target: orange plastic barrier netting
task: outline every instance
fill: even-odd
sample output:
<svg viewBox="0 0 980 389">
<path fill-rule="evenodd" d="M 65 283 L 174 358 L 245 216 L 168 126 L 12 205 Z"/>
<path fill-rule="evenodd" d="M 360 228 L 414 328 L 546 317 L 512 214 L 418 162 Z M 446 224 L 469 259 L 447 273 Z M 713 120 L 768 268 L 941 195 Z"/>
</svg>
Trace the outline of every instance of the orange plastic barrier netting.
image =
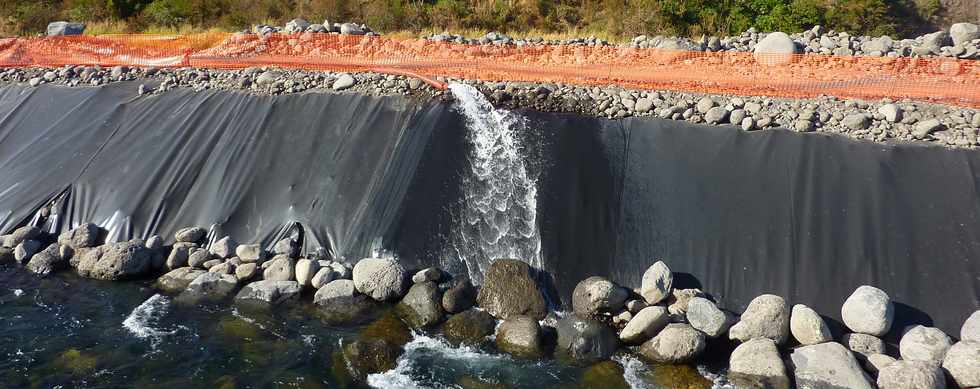
<svg viewBox="0 0 980 389">
<path fill-rule="evenodd" d="M 742 52 L 695 52 L 600 46 L 563 46 L 463 45 L 417 39 L 398 40 L 380 36 L 356 36 L 314 33 L 269 35 L 211 33 L 185 36 L 127 35 L 0 39 L 0 67 L 77 65 L 230 68 L 263 66 L 340 71 L 373 71 L 416 75 L 431 79 L 439 76 L 496 81 L 556 82 L 590 85 L 616 84 L 631 88 L 788 97 L 813 97 L 821 95 L 873 99 L 883 98 L 924 100 L 980 108 L 980 61 L 934 57 L 900 58 L 852 56 L 798 55 L 758 55 Z"/>
</svg>

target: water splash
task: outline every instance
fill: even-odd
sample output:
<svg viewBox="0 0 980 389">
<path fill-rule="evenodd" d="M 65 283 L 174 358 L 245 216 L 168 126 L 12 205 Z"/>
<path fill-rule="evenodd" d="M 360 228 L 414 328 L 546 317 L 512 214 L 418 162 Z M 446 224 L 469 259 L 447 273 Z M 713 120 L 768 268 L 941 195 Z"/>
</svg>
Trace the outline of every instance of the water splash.
<svg viewBox="0 0 980 389">
<path fill-rule="evenodd" d="M 135 308 L 122 323 L 123 327 L 138 338 L 145 339 L 149 339 L 154 350 L 161 341 L 163 337 L 176 334 L 182 327 L 179 326 L 170 330 L 157 328 L 161 320 L 169 313 L 170 301 L 167 297 L 159 294 L 155 294 Z"/>
<path fill-rule="evenodd" d="M 498 258 L 511 258 L 520 259 L 535 267 L 541 268 L 540 251 L 541 244 L 537 223 L 537 188 L 535 180 L 529 175 L 518 133 L 527 126 L 525 119 L 508 111 L 495 109 L 481 92 L 469 85 L 454 83 L 448 86 L 457 101 L 457 107 L 465 118 L 471 150 L 469 157 L 469 171 L 463 176 L 462 185 L 464 201 L 462 214 L 458 218 L 459 226 L 453 240 L 453 247 L 458 258 L 465 264 L 471 278 L 477 283 L 482 282 L 482 276 L 492 260 Z"/>
<path fill-rule="evenodd" d="M 457 386 L 442 384 L 434 381 L 426 374 L 431 374 L 430 367 L 425 367 L 427 361 L 435 360 L 459 362 L 466 366 L 492 366 L 492 364 L 510 360 L 508 356 L 482 352 L 475 347 L 463 346 L 456 347 L 451 345 L 443 339 L 432 337 L 419 333 L 415 333 L 412 340 L 404 346 L 405 352 L 398 360 L 394 369 L 381 373 L 368 375 L 368 385 L 374 388 L 452 388 Z"/>
<path fill-rule="evenodd" d="M 631 389 L 646 389 L 650 387 L 643 379 L 640 375 L 647 373 L 648 371 L 645 364 L 637 358 L 629 355 L 613 356 L 613 360 L 621 365 L 624 371 L 624 379 Z"/>
</svg>

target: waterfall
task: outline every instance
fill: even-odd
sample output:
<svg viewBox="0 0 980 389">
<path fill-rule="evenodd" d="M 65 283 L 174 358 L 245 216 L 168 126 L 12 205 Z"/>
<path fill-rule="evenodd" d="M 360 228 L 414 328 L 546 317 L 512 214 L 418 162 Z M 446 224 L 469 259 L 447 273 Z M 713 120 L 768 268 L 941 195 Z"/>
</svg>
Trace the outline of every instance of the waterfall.
<svg viewBox="0 0 980 389">
<path fill-rule="evenodd" d="M 454 83 L 448 86 L 457 101 L 457 108 L 465 118 L 468 139 L 471 149 L 468 157 L 469 169 L 462 179 L 463 205 L 456 221 L 458 225 L 453 237 L 452 247 L 457 259 L 463 263 L 474 282 L 482 282 L 482 277 L 493 258 L 513 258 L 522 260 L 537 268 L 541 268 L 540 249 L 541 243 L 536 219 L 537 205 L 537 189 L 535 180 L 529 176 L 518 131 L 526 127 L 525 119 L 509 111 L 495 109 L 481 92 L 469 85 Z"/>
</svg>

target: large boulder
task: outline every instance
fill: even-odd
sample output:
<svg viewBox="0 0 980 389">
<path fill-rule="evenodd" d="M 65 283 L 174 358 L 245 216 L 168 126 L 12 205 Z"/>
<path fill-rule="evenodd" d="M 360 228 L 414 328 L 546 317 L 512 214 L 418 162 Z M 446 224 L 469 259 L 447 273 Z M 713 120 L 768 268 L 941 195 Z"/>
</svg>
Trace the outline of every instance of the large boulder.
<svg viewBox="0 0 980 389">
<path fill-rule="evenodd" d="M 877 384 L 879 389 L 946 389 L 946 380 L 941 369 L 936 365 L 920 361 L 914 361 L 898 360 L 880 369 L 878 373 Z"/>
<path fill-rule="evenodd" d="M 838 388 L 859 389 L 873 389 L 874 385 L 869 377 L 865 374 L 854 355 L 841 344 L 833 342 L 827 342 L 814 345 L 805 346 L 794 349 L 790 355 L 791 370 L 794 374 L 797 387 L 801 389 L 834 389 Z"/>
<path fill-rule="evenodd" d="M 90 223 L 85 223 L 73 229 L 66 231 L 59 235 L 58 239 L 58 243 L 71 247 L 74 249 L 81 248 L 93 247 L 98 245 L 100 240 L 101 230 L 97 225 Z"/>
<path fill-rule="evenodd" d="M 82 35 L 86 27 L 84 23 L 61 21 L 56 21 L 48 24 L 46 31 L 46 36 L 59 36 Z"/>
<path fill-rule="evenodd" d="M 641 345 L 639 353 L 651 362 L 677 364 L 690 362 L 702 352 L 706 346 L 705 335 L 688 324 L 675 323 L 668 325 L 653 338 Z"/>
<path fill-rule="evenodd" d="M 788 34 L 776 31 L 768 34 L 756 44 L 753 51 L 756 61 L 761 64 L 769 66 L 788 64 L 794 61 L 794 55 L 800 52 L 800 50 L 796 43 Z"/>
<path fill-rule="evenodd" d="M 25 226 L 16 229 L 10 234 L 4 236 L 3 246 L 13 248 L 27 240 L 39 240 L 42 234 L 41 230 L 33 226 Z"/>
<path fill-rule="evenodd" d="M 67 246 L 62 246 L 57 243 L 53 243 L 43 250 L 32 256 L 26 266 L 28 270 L 40 276 L 44 277 L 54 272 L 68 267 L 68 259 L 64 255 L 69 254 L 71 249 Z"/>
<path fill-rule="evenodd" d="M 966 44 L 975 39 L 980 38 L 980 28 L 977 24 L 969 23 L 955 23 L 950 27 L 949 34 L 953 42 L 954 46 L 961 46 Z"/>
<path fill-rule="evenodd" d="M 132 279 L 144 276 L 152 269 L 153 251 L 146 248 L 144 242 L 140 239 L 106 245 L 100 256 L 92 259 L 89 254 L 79 262 L 78 271 L 80 276 L 105 280 L 121 280 Z"/>
<path fill-rule="evenodd" d="M 237 246 L 235 249 L 235 254 L 244 262 L 258 262 L 266 260 L 266 253 L 259 244 L 243 244 Z"/>
<path fill-rule="evenodd" d="M 369 374 L 379 373 L 393 369 L 396 365 L 397 359 L 403 352 L 403 347 L 411 338 L 411 332 L 400 320 L 390 315 L 385 315 L 363 329 L 355 341 L 343 345 L 340 363 L 335 365 L 337 371 L 347 371 L 355 381 L 364 382 Z"/>
<path fill-rule="evenodd" d="M 178 230 L 175 234 L 175 242 L 181 242 L 198 243 L 204 238 L 207 233 L 205 229 L 198 227 L 189 227 Z"/>
<path fill-rule="evenodd" d="M 894 318 L 894 307 L 888 295 L 884 291 L 870 286 L 864 285 L 857 288 L 844 302 L 841 313 L 844 324 L 854 332 L 869 334 L 880 337 L 888 333 Z"/>
<path fill-rule="evenodd" d="M 969 388 L 980 387 L 980 342 L 972 341 L 960 341 L 949 348 L 942 363 L 942 367 L 955 382 L 962 388 Z"/>
<path fill-rule="evenodd" d="M 626 300 L 629 296 L 628 292 L 614 283 L 602 277 L 594 276 L 579 282 L 573 292 L 572 299 L 573 311 L 578 314 L 584 317 L 596 317 L 602 314 L 614 313 L 622 310 Z"/>
<path fill-rule="evenodd" d="M 276 255 L 270 262 L 263 272 L 263 279 L 275 281 L 289 281 L 294 280 L 295 270 L 295 263 L 294 259 L 284 255 Z"/>
<path fill-rule="evenodd" d="M 309 22 L 305 20 L 300 18 L 296 18 L 286 23 L 284 30 L 285 33 L 299 33 L 303 32 L 310 26 Z"/>
<path fill-rule="evenodd" d="M 532 273 L 531 267 L 524 262 L 514 259 L 498 259 L 490 265 L 484 278 L 484 283 L 480 289 L 476 300 L 480 306 L 496 318 L 504 320 L 512 316 L 527 315 L 539 320 L 543 319 L 547 313 L 547 306 L 544 294 L 540 289 Z"/>
<path fill-rule="evenodd" d="M 314 304 L 318 306 L 319 315 L 327 324 L 342 325 L 357 324 L 366 322 L 375 317 L 375 312 L 378 308 L 376 301 L 356 290 L 352 280 L 335 280 L 319 288 L 314 296 Z"/>
<path fill-rule="evenodd" d="M 556 354 L 561 357 L 580 362 L 592 362 L 608 358 L 616 351 L 618 344 L 618 339 L 614 331 L 606 325 L 593 319 L 582 318 L 576 315 L 570 315 L 557 320 L 557 341 Z"/>
<path fill-rule="evenodd" d="M 237 285 L 237 280 L 233 275 L 204 272 L 188 284 L 187 288 L 177 297 L 176 301 L 187 304 L 194 304 L 207 301 L 213 302 L 222 300 L 231 295 Z"/>
<path fill-rule="evenodd" d="M 387 258 L 366 258 L 361 260 L 354 266 L 353 275 L 354 284 L 358 291 L 373 298 L 378 301 L 391 301 L 403 296 L 408 285 L 407 272 L 396 260 Z"/>
<path fill-rule="evenodd" d="M 229 236 L 226 236 L 213 243 L 210 248 L 210 251 L 214 257 L 223 259 L 228 258 L 235 256 L 236 249 L 238 245 L 236 241 Z"/>
<path fill-rule="evenodd" d="M 952 345 L 950 338 L 942 331 L 936 328 L 919 325 L 915 325 L 906 329 L 900 341 L 899 348 L 902 359 L 907 360 L 929 362 L 935 364 L 940 364 L 943 360 L 947 351 Z"/>
<path fill-rule="evenodd" d="M 186 267 L 180 267 L 182 268 L 175 269 L 165 274 L 159 278 L 156 283 L 157 288 L 168 293 L 178 293 L 186 289 L 190 283 L 196 279 L 199 276 L 205 273 L 207 271 Z"/>
<path fill-rule="evenodd" d="M 830 330 L 824 321 L 818 313 L 812 309 L 802 304 L 798 304 L 793 306 L 791 313 L 790 324 L 790 330 L 795 339 L 802 345 L 810 345 L 832 341 L 832 336 Z"/>
<path fill-rule="evenodd" d="M 429 328 L 442 322 L 445 315 L 441 303 L 441 293 L 437 285 L 433 282 L 426 282 L 418 284 L 414 284 L 406 295 L 396 307 L 396 310 L 401 318 L 411 327 L 415 329 L 425 328 Z"/>
<path fill-rule="evenodd" d="M 302 289 L 298 282 L 292 281 L 263 280 L 247 284 L 235 297 L 236 301 L 241 302 L 259 302 L 274 305 L 278 305 L 289 301 L 298 299 Z"/>
<path fill-rule="evenodd" d="M 41 248 L 41 242 L 31 239 L 29 240 L 25 240 L 17 244 L 14 250 L 14 257 L 17 263 L 22 264 L 30 260 Z"/>
<path fill-rule="evenodd" d="M 171 270 L 184 267 L 188 265 L 188 261 L 191 249 L 196 248 L 196 244 L 184 242 L 176 242 L 173 246 L 165 262 L 165 267 Z"/>
<path fill-rule="evenodd" d="M 537 320 L 528 316 L 514 316 L 502 322 L 496 330 L 496 344 L 498 349 L 516 356 L 526 358 L 535 358 L 543 356 L 544 352 L 543 335 L 541 327 Z"/>
<path fill-rule="evenodd" d="M 295 273 L 296 281 L 305 287 L 312 287 L 312 281 L 314 277 L 320 269 L 320 266 L 318 261 L 307 259 L 301 259 L 296 262 Z"/>
<path fill-rule="evenodd" d="M 729 329 L 729 338 L 743 342 L 756 338 L 765 337 L 773 340 L 778 344 L 784 343 L 789 334 L 789 326 L 790 312 L 783 298 L 778 296 L 768 294 L 759 296 L 751 301 L 738 322 Z"/>
<path fill-rule="evenodd" d="M 451 342 L 455 344 L 470 345 L 478 345 L 487 340 L 487 337 L 494 334 L 496 323 L 495 319 L 490 315 L 484 311 L 476 309 L 470 309 L 461 313 L 454 315 L 447 320 L 443 326 L 443 332 L 446 338 Z"/>
<path fill-rule="evenodd" d="M 977 310 L 970 315 L 965 321 L 960 330 L 960 339 L 963 341 L 969 341 L 980 342 L 980 310 Z"/>
<path fill-rule="evenodd" d="M 452 314 L 462 312 L 472 307 L 476 304 L 477 290 L 468 277 L 463 276 L 453 280 L 452 285 L 443 293 L 442 303 L 443 309 L 448 313 Z"/>
<path fill-rule="evenodd" d="M 696 329 L 704 333 L 711 338 L 719 337 L 728 329 L 729 323 L 728 315 L 720 309 L 711 301 L 702 297 L 694 297 L 688 301 L 686 309 L 686 317 L 688 322 Z"/>
<path fill-rule="evenodd" d="M 649 306 L 639 311 L 626 325 L 620 333 L 619 337 L 624 343 L 631 344 L 638 344 L 644 342 L 653 337 L 669 323 L 669 316 L 666 309 L 661 306 Z"/>
<path fill-rule="evenodd" d="M 658 261 L 649 267 L 642 276 L 640 294 L 644 298 L 648 304 L 656 304 L 668 297 L 671 293 L 673 284 L 673 279 L 672 272 L 663 261 Z"/>
<path fill-rule="evenodd" d="M 757 388 L 790 389 L 790 382 L 786 372 L 785 366 L 774 341 L 767 338 L 756 338 L 741 344 L 733 351 L 730 357 L 729 372 L 729 379 L 737 388 Z"/>
</svg>

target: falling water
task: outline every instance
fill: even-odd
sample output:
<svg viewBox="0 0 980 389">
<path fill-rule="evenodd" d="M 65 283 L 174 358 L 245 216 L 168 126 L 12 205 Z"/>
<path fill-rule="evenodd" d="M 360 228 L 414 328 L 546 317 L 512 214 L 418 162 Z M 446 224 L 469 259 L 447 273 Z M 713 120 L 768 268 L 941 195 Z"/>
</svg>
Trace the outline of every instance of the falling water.
<svg viewBox="0 0 980 389">
<path fill-rule="evenodd" d="M 540 268 L 540 238 L 536 220 L 537 200 L 536 182 L 529 177 L 518 132 L 527 125 L 524 118 L 505 110 L 495 109 L 480 91 L 469 85 L 454 83 L 449 86 L 457 101 L 457 107 L 465 118 L 471 150 L 469 156 L 469 170 L 462 179 L 462 189 L 464 202 L 453 244 L 458 259 L 464 263 L 471 278 L 482 283 L 482 275 L 494 258 L 516 258 Z"/>
</svg>

